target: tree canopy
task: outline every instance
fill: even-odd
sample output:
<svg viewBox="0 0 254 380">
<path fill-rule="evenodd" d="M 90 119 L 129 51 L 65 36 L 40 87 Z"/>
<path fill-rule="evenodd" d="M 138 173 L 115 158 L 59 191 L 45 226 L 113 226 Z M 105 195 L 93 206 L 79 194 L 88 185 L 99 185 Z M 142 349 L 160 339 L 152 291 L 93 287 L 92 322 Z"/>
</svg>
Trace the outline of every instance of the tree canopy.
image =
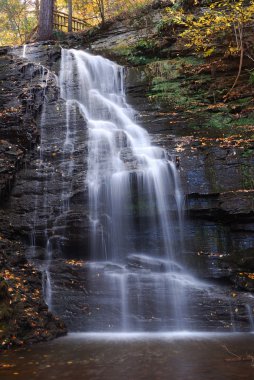
<svg viewBox="0 0 254 380">
<path fill-rule="evenodd" d="M 37 21 L 36 15 L 37 13 L 37 8 L 38 4 L 33 0 L 0 0 L 0 16 L 1 20 L 0 29 L 0 45 L 4 45 L 21 44 L 25 42 L 31 32 L 35 28 Z"/>
</svg>

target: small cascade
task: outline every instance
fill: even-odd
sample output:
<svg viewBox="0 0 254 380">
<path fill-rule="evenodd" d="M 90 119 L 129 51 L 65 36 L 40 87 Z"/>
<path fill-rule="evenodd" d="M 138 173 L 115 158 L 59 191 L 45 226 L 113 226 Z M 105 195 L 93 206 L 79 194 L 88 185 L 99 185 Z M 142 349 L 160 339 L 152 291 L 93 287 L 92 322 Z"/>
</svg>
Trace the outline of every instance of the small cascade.
<svg viewBox="0 0 254 380">
<path fill-rule="evenodd" d="M 25 43 L 23 46 L 22 57 L 25 58 L 26 58 L 26 54 L 27 46 Z"/>
<path fill-rule="evenodd" d="M 254 325 L 253 310 L 250 305 L 251 304 L 247 304 L 245 305 L 246 309 L 248 318 L 250 327 L 250 331 L 253 332 L 254 330 Z"/>
<path fill-rule="evenodd" d="M 45 130 L 45 125 L 47 110 L 47 96 L 46 92 L 49 80 L 55 80 L 54 75 L 47 69 L 43 66 L 40 66 L 41 72 L 41 84 L 43 87 L 43 94 L 42 92 L 43 103 L 40 121 L 40 129 L 41 133 L 40 135 L 39 158 L 36 163 L 36 172 L 38 176 L 36 183 L 35 193 L 37 194 L 42 185 L 44 189 L 48 188 L 48 181 L 50 181 L 52 173 L 50 166 L 45 158 L 47 142 L 47 133 Z M 42 272 L 42 280 L 44 299 L 49 308 L 51 308 L 52 291 L 50 270 L 52 257 L 52 250 L 50 238 L 48 235 L 48 229 L 44 228 L 43 238 L 45 242 L 45 255 L 43 264 L 41 268 Z M 30 255 L 33 257 L 36 253 L 37 246 L 36 235 L 36 231 L 37 225 L 41 222 L 38 213 L 39 208 L 46 210 L 48 206 L 48 195 L 46 191 L 43 191 L 43 197 L 39 200 L 36 194 L 35 202 L 33 224 L 31 231 L 31 246 Z M 44 178 L 43 182 L 40 180 L 44 172 Z M 26 45 L 24 45 L 24 53 L 25 49 Z"/>
</svg>

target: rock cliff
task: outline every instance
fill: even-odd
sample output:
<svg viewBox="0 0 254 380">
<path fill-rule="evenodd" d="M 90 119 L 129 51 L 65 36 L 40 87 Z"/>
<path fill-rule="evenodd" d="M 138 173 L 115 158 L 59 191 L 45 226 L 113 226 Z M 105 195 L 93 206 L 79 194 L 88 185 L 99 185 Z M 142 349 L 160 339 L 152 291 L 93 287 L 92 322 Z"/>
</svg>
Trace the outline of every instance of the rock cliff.
<svg viewBox="0 0 254 380">
<path fill-rule="evenodd" d="M 178 168 L 186 203 L 186 259 L 193 271 L 199 277 L 225 284 L 235 306 L 234 318 L 242 323 L 242 329 L 248 318 L 243 306 L 248 298 L 246 291 L 253 291 L 254 246 L 253 137 L 254 114 L 253 87 L 245 71 L 227 104 L 223 100 L 223 96 L 234 80 L 237 70 L 237 61 L 224 59 L 218 56 L 209 62 L 197 56 L 183 45 L 177 35 L 177 30 L 164 28 L 163 19 L 167 2 L 157 2 L 153 6 L 141 11 L 131 18 L 120 17 L 101 28 L 86 33 L 69 35 L 60 43 L 64 46 L 90 50 L 115 60 L 126 66 L 126 88 L 128 101 L 137 111 L 137 121 L 151 133 L 154 143 L 165 147 Z M 46 245 L 49 238 L 52 244 L 51 274 L 54 280 L 54 311 L 63 317 L 70 328 L 78 328 L 84 318 L 93 318 L 93 309 L 89 304 L 89 285 L 86 280 L 85 261 L 89 259 L 89 223 L 86 204 L 87 198 L 85 183 L 87 149 L 86 126 L 76 107 L 72 108 L 71 117 L 76 136 L 75 155 L 62 150 L 63 145 L 66 104 L 60 96 L 55 74 L 59 74 L 60 52 L 59 44 L 46 43 L 29 45 L 26 58 L 22 58 L 22 48 L 12 51 L 2 48 L 0 59 L 1 98 L 0 123 L 1 216 L 0 233 L 3 250 L 1 254 L 1 285 L 2 303 L 0 315 L 2 342 L 10 342 L 16 339 L 30 341 L 50 338 L 65 332 L 65 326 L 49 313 L 42 299 L 42 280 L 31 264 L 45 274 Z M 18 325 L 11 306 L 14 300 L 22 309 L 23 322 Z M 64 189 L 70 194 L 67 212 L 58 193 Z M 19 290 L 13 290 L 21 280 L 27 281 L 19 299 Z M 204 299 L 205 308 L 204 315 L 208 320 L 214 305 L 207 305 Z M 71 162 L 75 164 L 75 170 L 70 178 L 67 171 Z M 43 166 L 41 161 L 42 147 L 48 147 L 42 151 L 48 165 Z M 6 321 L 11 321 L 12 330 L 7 330 Z M 31 323 L 26 321 L 31 312 L 34 318 Z M 245 69 L 249 69 L 252 62 L 246 61 Z M 32 327 L 36 326 L 36 339 L 32 332 Z M 15 263 L 15 273 L 11 272 Z M 22 301 L 25 292 L 27 299 Z"/>
</svg>

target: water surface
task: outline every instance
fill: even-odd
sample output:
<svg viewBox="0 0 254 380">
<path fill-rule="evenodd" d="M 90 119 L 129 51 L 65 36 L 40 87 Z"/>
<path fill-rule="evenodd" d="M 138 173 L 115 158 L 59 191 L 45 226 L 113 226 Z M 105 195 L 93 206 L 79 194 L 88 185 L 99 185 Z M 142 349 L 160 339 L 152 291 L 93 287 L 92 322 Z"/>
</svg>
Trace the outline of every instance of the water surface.
<svg viewBox="0 0 254 380">
<path fill-rule="evenodd" d="M 0 380 L 7 380 L 17 378 L 24 380 L 37 379 L 55 379 L 118 380 L 122 379 L 139 380 L 162 380 L 166 379 L 175 380 L 252 380 L 254 376 L 254 367 L 252 361 L 227 362 L 226 359 L 241 356 L 254 355 L 254 340 L 252 334 L 204 334 L 200 333 L 194 334 L 183 333 L 125 334 L 101 334 L 70 334 L 66 337 L 51 342 L 36 345 L 31 349 L 25 349 L 5 353 L 2 357 L 1 364 L 12 364 L 16 366 L 8 369 L 0 369 Z"/>
</svg>

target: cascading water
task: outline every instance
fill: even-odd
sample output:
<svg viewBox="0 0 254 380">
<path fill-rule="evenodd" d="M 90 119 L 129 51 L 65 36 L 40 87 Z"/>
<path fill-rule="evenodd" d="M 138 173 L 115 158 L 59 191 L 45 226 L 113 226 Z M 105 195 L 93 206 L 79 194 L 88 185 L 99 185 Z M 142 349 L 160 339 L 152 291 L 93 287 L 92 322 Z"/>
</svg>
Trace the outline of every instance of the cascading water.
<svg viewBox="0 0 254 380">
<path fill-rule="evenodd" d="M 39 46 L 29 46 L 23 49 L 23 56 L 36 63 L 34 69 L 40 72 L 40 96 L 43 101 L 40 122 L 40 156 L 32 164 L 33 175 L 28 178 L 34 194 L 34 211 L 31 222 L 32 242 L 30 252 L 44 275 L 44 297 L 50 309 L 66 321 L 70 331 L 131 331 L 222 330 L 236 331 L 242 328 L 243 315 L 248 321 L 246 325 L 253 327 L 252 311 L 249 306 L 249 299 L 246 295 L 242 304 L 231 297 L 231 289 L 205 283 L 197 280 L 187 271 L 184 258 L 187 254 L 183 243 L 182 198 L 178 181 L 178 174 L 174 164 L 165 150 L 152 141 L 147 132 L 135 123 L 135 113 L 125 100 L 124 69 L 111 61 L 82 51 L 62 49 L 59 80 L 44 66 L 38 64 L 44 55 Z"/>
<path fill-rule="evenodd" d="M 182 199 L 175 166 L 162 148 L 152 145 L 148 133 L 134 122 L 134 111 L 126 104 L 124 85 L 124 71 L 122 67 L 106 59 L 80 51 L 63 49 L 62 54 L 60 80 L 61 96 L 67 101 L 67 115 L 66 146 L 69 146 L 70 126 L 68 120 L 68 106 L 78 105 L 80 112 L 86 120 L 89 132 L 88 163 L 87 181 L 89 197 L 89 214 L 91 229 L 91 257 L 96 262 L 90 266 L 92 272 L 106 265 L 107 272 L 104 287 L 115 294 L 115 298 L 119 300 L 119 305 L 113 306 L 120 309 L 121 322 L 116 328 L 125 330 L 134 329 L 142 329 L 145 321 L 158 320 L 163 324 L 162 319 L 171 319 L 171 328 L 182 328 L 182 309 L 184 305 L 183 284 L 188 277 L 176 261 L 181 254 L 182 246 Z M 137 230 L 143 230 L 142 222 L 147 235 L 144 241 L 133 237 Z M 151 293 L 149 297 L 154 298 L 150 313 L 146 311 L 146 291 Z"/>
</svg>

